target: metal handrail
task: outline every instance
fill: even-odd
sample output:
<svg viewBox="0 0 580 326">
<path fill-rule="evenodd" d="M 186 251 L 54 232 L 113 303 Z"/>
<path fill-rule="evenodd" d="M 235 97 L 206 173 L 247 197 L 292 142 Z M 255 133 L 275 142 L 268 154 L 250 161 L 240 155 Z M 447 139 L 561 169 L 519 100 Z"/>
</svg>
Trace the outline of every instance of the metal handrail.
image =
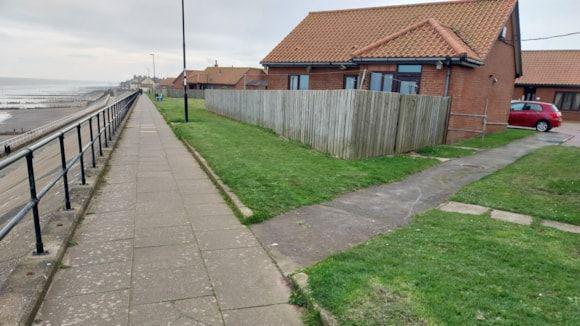
<svg viewBox="0 0 580 326">
<path fill-rule="evenodd" d="M 116 131 L 140 92 L 136 91 L 97 111 L 76 122 L 69 125 L 10 156 L 0 162 L 0 171 L 23 159 L 26 159 L 30 194 L 30 199 L 5 225 L 0 228 L 0 240 L 4 239 L 10 232 L 24 217 L 28 212 L 32 211 L 33 215 L 36 243 L 36 255 L 46 254 L 42 240 L 38 205 L 41 199 L 62 179 L 64 184 L 65 206 L 66 211 L 71 209 L 68 173 L 76 164 L 80 163 L 81 179 L 81 184 L 86 185 L 84 154 L 91 149 L 92 167 L 96 167 L 96 148 L 98 143 L 98 156 L 103 156 L 102 146 L 108 147 L 113 135 Z M 59 141 L 61 162 L 60 171 L 37 193 L 34 171 L 34 152 L 42 148 L 56 139 Z M 64 142 L 66 133 L 76 129 L 78 148 L 77 154 L 67 162 Z M 89 132 L 89 142 L 83 146 L 81 127 L 88 122 Z M 93 120 L 97 121 L 96 135 L 93 131 Z"/>
</svg>

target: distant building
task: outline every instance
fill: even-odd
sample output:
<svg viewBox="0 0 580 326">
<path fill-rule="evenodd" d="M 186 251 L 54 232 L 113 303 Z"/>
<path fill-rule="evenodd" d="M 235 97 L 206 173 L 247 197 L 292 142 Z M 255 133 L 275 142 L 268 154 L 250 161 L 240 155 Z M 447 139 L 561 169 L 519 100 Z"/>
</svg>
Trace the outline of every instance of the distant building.
<svg viewBox="0 0 580 326">
<path fill-rule="evenodd" d="M 564 120 L 580 120 L 580 50 L 542 50 L 538 51 L 523 51 L 523 76 L 516 80 L 513 98 L 517 99 L 532 100 L 553 103 L 562 111 Z"/>
<path fill-rule="evenodd" d="M 159 81 L 159 86 L 161 89 L 174 88 L 175 86 L 174 84 L 175 78 L 164 78 Z"/>
<path fill-rule="evenodd" d="M 149 92 L 154 90 L 155 86 L 155 81 L 151 78 L 147 77 L 142 80 L 141 79 L 140 87 L 143 91 L 144 92 Z"/>
<path fill-rule="evenodd" d="M 263 69 L 258 68 L 238 67 L 223 67 L 216 66 L 209 67 L 204 70 L 187 70 L 187 79 L 188 89 L 250 89 L 254 90 L 267 88 L 267 76 Z M 183 72 L 173 82 L 174 88 L 183 88 Z"/>
</svg>

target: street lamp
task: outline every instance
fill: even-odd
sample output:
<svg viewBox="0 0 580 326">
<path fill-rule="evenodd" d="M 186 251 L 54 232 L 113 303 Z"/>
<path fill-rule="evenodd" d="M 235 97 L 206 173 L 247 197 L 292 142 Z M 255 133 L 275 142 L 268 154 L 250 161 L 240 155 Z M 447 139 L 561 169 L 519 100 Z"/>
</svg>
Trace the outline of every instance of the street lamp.
<svg viewBox="0 0 580 326">
<path fill-rule="evenodd" d="M 153 63 L 153 78 L 155 81 L 156 77 L 156 73 L 155 60 L 155 55 L 154 53 L 150 53 L 151 57 L 152 55 Z"/>
<path fill-rule="evenodd" d="M 185 122 L 189 122 L 188 111 L 188 103 L 187 86 L 186 65 L 186 55 L 185 34 L 185 28 L 184 7 L 184 0 L 181 0 L 182 10 L 182 29 L 183 51 L 183 75 L 184 97 L 184 104 Z"/>
</svg>

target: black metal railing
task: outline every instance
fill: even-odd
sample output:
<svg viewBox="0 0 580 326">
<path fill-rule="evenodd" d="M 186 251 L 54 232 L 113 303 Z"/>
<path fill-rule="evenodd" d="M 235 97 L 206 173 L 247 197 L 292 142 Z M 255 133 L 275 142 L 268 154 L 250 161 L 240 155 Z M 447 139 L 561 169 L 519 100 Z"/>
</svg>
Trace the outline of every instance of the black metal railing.
<svg viewBox="0 0 580 326">
<path fill-rule="evenodd" d="M 68 173 L 79 162 L 81 184 L 86 185 L 85 164 L 85 153 L 90 150 L 91 165 L 95 169 L 97 157 L 96 152 L 98 146 L 98 156 L 103 156 L 103 146 L 108 148 L 113 136 L 116 132 L 140 92 L 134 92 L 112 104 L 42 139 L 30 146 L 0 161 L 0 171 L 22 160 L 26 160 L 30 198 L 26 204 L 0 228 L 0 240 L 4 239 L 11 231 L 28 213 L 32 210 L 36 243 L 36 249 L 35 254 L 41 255 L 46 253 L 42 239 L 39 210 L 38 205 L 41 199 L 62 179 L 64 187 L 65 210 L 70 210 L 71 206 Z M 58 139 L 60 151 L 60 167 L 54 177 L 37 193 L 34 166 L 34 153 Z M 76 128 L 77 154 L 68 160 L 66 156 L 65 136 L 70 132 L 74 132 Z M 83 146 L 82 127 L 84 126 L 89 128 L 88 142 Z M 93 128 L 96 119 L 96 134 Z"/>
</svg>

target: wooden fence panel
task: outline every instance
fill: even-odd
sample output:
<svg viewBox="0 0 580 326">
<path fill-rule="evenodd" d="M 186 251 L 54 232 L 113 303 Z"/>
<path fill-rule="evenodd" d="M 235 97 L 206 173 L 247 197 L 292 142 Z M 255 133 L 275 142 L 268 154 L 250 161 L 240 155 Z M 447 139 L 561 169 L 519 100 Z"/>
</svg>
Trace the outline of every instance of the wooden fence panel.
<svg viewBox="0 0 580 326">
<path fill-rule="evenodd" d="M 248 90 L 244 91 L 228 90 L 205 90 L 206 109 L 222 116 L 270 129 L 287 138 L 301 142 L 323 152 L 345 159 L 361 158 L 401 153 L 427 146 L 442 143 L 445 135 L 445 121 L 450 103 L 448 98 L 368 91 L 352 90 L 282 91 Z"/>
</svg>

